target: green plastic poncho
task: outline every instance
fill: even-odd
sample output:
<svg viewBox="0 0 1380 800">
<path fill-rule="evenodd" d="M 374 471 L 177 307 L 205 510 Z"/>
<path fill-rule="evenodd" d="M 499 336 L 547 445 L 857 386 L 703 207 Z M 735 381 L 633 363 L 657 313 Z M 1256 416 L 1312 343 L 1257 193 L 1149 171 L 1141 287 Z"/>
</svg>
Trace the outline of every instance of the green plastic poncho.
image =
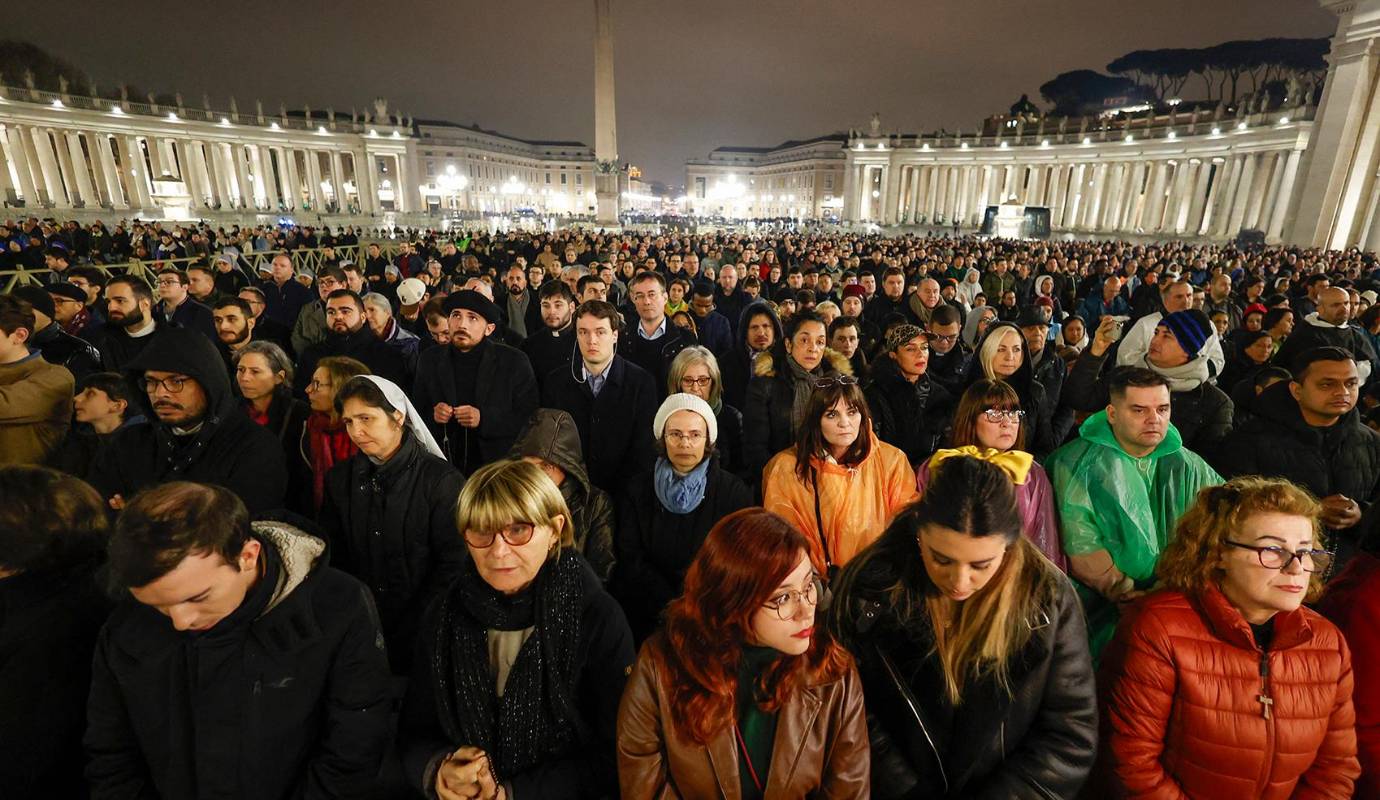
<svg viewBox="0 0 1380 800">
<path fill-rule="evenodd" d="M 1088 418 L 1080 428 L 1080 437 L 1052 453 L 1044 463 L 1058 504 L 1064 549 L 1071 557 L 1106 550 L 1117 568 L 1134 581 L 1138 591 L 1152 587 L 1156 563 L 1181 515 L 1190 507 L 1200 489 L 1224 481 L 1201 457 L 1183 447 L 1181 435 L 1171 423 L 1161 444 L 1149 455 L 1137 459 L 1124 451 L 1115 438 L 1104 410 Z M 1077 584 L 1087 614 L 1092 650 L 1095 657 L 1114 633 L 1119 614 L 1116 605 L 1082 584 Z"/>
</svg>

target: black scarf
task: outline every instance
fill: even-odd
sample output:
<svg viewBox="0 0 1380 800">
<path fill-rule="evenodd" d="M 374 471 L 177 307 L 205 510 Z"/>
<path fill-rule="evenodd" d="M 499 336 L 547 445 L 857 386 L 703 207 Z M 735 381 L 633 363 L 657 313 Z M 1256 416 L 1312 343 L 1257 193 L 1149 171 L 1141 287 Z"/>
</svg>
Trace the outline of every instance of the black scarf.
<svg viewBox="0 0 1380 800">
<path fill-rule="evenodd" d="M 545 563 L 530 587 L 515 595 L 503 595 L 485 583 L 470 560 L 442 600 L 435 634 L 438 645 L 433 666 L 438 717 L 447 736 L 454 744 L 478 747 L 489 755 L 500 781 L 533 768 L 577 738 L 584 738 L 584 727 L 572 699 L 578 675 L 575 668 L 585 591 L 581 561 L 571 552 L 563 552 L 559 559 Z M 512 667 L 501 699 L 496 692 L 496 679 L 489 667 L 487 630 L 513 631 L 534 628 Z"/>
</svg>

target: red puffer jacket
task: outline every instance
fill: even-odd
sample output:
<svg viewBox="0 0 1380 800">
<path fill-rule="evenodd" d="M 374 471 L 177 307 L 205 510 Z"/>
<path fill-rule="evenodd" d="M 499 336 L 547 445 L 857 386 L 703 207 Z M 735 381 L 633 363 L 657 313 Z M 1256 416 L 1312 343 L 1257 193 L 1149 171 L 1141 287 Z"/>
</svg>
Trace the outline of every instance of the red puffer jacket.
<svg viewBox="0 0 1380 800">
<path fill-rule="evenodd" d="M 1356 726 L 1360 761 L 1363 773 L 1357 784 L 1356 798 L 1380 798 L 1380 672 L 1380 585 L 1380 557 L 1362 552 L 1353 557 L 1341 575 L 1331 583 L 1318 609 L 1342 630 L 1353 653 L 1357 673 L 1364 677 L 1357 683 L 1355 696 Z"/>
<path fill-rule="evenodd" d="M 1351 797 L 1359 769 L 1352 700 L 1353 680 L 1349 650 L 1339 629 L 1315 612 L 1305 609 L 1275 616 L 1273 641 L 1267 653 L 1257 648 L 1250 626 L 1215 585 L 1193 598 L 1176 591 L 1161 591 L 1134 605 L 1102 659 L 1103 744 L 1099 768 L 1105 796 L 1169 800 L 1173 798 L 1295 800 Z"/>
</svg>

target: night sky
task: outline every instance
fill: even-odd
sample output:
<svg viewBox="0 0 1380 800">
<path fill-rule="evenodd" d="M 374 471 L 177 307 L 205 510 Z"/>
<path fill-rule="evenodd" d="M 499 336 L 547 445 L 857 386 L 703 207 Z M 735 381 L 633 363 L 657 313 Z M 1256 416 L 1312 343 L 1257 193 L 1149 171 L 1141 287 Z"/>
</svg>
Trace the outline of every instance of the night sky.
<svg viewBox="0 0 1380 800">
<path fill-rule="evenodd" d="M 844 3 L 815 0 L 615 0 L 619 156 L 644 168 L 646 178 L 683 184 L 683 162 L 726 144 L 766 146 L 865 125 L 876 110 L 887 130 L 973 129 L 983 117 L 1005 109 L 1023 92 L 1043 106 L 1037 87 L 1058 73 L 1081 68 L 1103 69 L 1108 61 L 1132 49 L 1206 46 L 1230 39 L 1329 36 L 1337 21 L 1313 0 L 853 0 Z M 153 91 L 182 92 L 191 107 L 209 92 L 214 108 L 225 108 L 232 93 L 246 111 L 261 97 L 267 110 L 310 104 L 314 110 L 366 108 L 376 95 L 416 117 L 446 119 L 532 139 L 576 139 L 593 144 L 593 4 L 584 0 L 507 0 L 495 3 L 431 0 L 160 2 L 153 0 L 58 0 L 39 13 L 8 14 L 0 37 L 32 41 L 83 68 L 101 86 L 127 81 Z"/>
</svg>

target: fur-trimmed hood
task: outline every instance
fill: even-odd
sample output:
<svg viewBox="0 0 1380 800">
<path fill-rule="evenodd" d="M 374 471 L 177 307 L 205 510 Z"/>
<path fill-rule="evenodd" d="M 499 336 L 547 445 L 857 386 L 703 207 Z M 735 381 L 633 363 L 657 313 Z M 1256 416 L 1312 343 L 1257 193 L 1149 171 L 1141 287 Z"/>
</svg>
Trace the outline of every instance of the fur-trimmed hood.
<svg viewBox="0 0 1380 800">
<path fill-rule="evenodd" d="M 853 375 L 852 366 L 848 358 L 841 353 L 831 348 L 825 348 L 822 364 L 825 368 L 825 374 L 832 374 Z M 775 377 L 778 372 L 777 360 L 778 356 L 773 352 L 764 352 L 756 355 L 753 362 L 753 375 L 757 377 Z"/>
</svg>

